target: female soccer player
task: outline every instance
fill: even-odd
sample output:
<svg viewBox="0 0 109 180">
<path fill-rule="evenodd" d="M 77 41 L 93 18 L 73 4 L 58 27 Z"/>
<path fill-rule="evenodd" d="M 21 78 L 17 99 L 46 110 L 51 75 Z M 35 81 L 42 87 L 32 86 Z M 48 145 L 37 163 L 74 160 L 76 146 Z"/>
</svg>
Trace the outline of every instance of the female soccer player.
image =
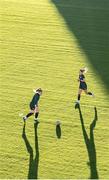
<svg viewBox="0 0 109 180">
<path fill-rule="evenodd" d="M 85 78 L 84 73 L 87 72 L 87 69 L 85 68 L 81 69 L 80 69 L 79 73 L 79 77 L 78 81 L 80 82 L 79 87 L 78 95 L 78 99 L 76 103 L 80 103 L 80 100 L 82 91 L 83 91 L 88 95 L 94 96 L 95 95 L 91 92 L 88 92 L 87 89 L 87 85 L 85 81 Z"/>
<path fill-rule="evenodd" d="M 24 123 L 31 115 L 35 114 L 35 121 L 39 121 L 37 120 L 39 113 L 38 102 L 40 98 L 40 97 L 42 94 L 42 90 L 43 89 L 39 88 L 33 91 L 35 92 L 35 93 L 30 103 L 30 111 L 27 115 L 23 117 Z"/>
</svg>

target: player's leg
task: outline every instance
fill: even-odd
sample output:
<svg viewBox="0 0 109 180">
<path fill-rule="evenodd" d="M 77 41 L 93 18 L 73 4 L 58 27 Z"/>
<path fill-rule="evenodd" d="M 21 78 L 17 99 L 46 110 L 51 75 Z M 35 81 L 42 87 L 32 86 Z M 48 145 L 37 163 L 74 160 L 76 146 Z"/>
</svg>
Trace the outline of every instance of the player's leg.
<svg viewBox="0 0 109 180">
<path fill-rule="evenodd" d="M 95 95 L 91 92 L 88 92 L 87 89 L 83 91 L 88 95 L 93 96 Z"/>
<path fill-rule="evenodd" d="M 34 114 L 34 110 L 31 109 L 31 110 L 27 115 L 23 117 L 23 119 L 25 122 L 28 118 Z"/>
<path fill-rule="evenodd" d="M 36 106 L 34 111 L 35 117 L 35 121 L 38 121 L 38 119 L 37 119 L 39 114 L 39 110 L 38 106 Z"/>
</svg>

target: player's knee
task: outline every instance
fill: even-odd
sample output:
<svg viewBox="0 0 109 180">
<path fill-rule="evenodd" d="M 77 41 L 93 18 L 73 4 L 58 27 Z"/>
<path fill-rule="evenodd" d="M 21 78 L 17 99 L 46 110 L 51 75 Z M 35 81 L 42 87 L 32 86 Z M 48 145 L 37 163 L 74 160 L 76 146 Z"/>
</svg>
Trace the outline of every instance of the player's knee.
<svg viewBox="0 0 109 180">
<path fill-rule="evenodd" d="M 35 113 L 39 112 L 39 108 L 37 107 L 35 107 L 35 111 L 34 109 Z"/>
<path fill-rule="evenodd" d="M 29 111 L 32 113 L 34 113 L 34 110 Z"/>
</svg>

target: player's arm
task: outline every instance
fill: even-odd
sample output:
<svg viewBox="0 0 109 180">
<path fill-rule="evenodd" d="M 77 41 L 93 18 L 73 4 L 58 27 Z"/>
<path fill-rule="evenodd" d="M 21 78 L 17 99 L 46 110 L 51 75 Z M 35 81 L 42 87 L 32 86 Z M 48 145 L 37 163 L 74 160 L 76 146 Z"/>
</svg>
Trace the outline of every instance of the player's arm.
<svg viewBox="0 0 109 180">
<path fill-rule="evenodd" d="M 81 82 L 85 82 L 85 78 L 83 79 L 77 79 L 77 81 Z"/>
<path fill-rule="evenodd" d="M 82 82 L 85 82 L 85 78 L 79 80 Z"/>
<path fill-rule="evenodd" d="M 78 80 L 81 82 L 85 82 L 85 76 L 83 75 L 81 76 L 80 76 Z"/>
</svg>

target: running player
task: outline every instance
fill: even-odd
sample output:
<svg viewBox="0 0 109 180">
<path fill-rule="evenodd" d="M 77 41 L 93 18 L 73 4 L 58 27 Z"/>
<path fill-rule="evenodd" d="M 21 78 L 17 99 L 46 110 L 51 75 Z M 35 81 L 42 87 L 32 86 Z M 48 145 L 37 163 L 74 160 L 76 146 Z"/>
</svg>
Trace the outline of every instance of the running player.
<svg viewBox="0 0 109 180">
<path fill-rule="evenodd" d="M 87 89 L 87 85 L 85 79 L 84 72 L 85 74 L 85 68 L 81 69 L 80 69 L 79 73 L 79 77 L 78 81 L 80 82 L 79 87 L 78 96 L 78 100 L 75 102 L 79 104 L 80 102 L 81 94 L 83 90 L 86 94 L 94 97 L 94 94 L 92 92 L 88 92 Z"/>
<path fill-rule="evenodd" d="M 35 93 L 30 103 L 30 111 L 27 115 L 23 117 L 24 122 L 32 115 L 34 114 L 35 116 L 35 121 L 39 122 L 38 121 L 37 119 L 39 114 L 38 102 L 40 98 L 40 97 L 42 94 L 42 90 L 43 89 L 39 88 L 33 91 L 35 92 Z"/>
</svg>

